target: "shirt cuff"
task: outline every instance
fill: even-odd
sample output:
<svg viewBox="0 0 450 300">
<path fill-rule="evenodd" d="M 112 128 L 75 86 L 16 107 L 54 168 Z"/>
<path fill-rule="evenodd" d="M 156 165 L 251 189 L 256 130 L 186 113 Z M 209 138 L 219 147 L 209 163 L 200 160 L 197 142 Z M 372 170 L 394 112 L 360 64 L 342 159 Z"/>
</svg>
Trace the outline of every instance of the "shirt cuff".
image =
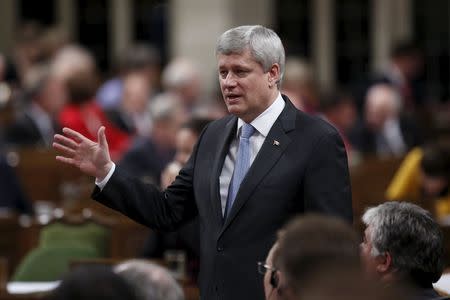
<svg viewBox="0 0 450 300">
<path fill-rule="evenodd" d="M 104 190 L 103 189 L 106 185 L 113 174 L 116 166 L 114 162 L 113 162 L 112 166 L 106 177 L 101 181 L 99 181 L 97 177 L 95 180 L 95 184 L 99 187 L 100 190 Z"/>
</svg>

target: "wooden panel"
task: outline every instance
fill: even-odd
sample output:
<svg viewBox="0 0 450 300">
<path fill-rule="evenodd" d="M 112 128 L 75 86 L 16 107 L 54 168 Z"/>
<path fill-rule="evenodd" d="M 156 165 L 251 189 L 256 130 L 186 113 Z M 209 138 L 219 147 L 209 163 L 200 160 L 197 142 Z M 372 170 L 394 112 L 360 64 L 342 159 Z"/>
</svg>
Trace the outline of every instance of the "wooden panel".
<svg viewBox="0 0 450 300">
<path fill-rule="evenodd" d="M 57 154 L 55 151 L 46 149 L 21 149 L 7 152 L 8 161 L 13 165 L 26 193 L 34 202 L 39 201 L 49 201 L 59 206 L 68 205 L 72 202 L 85 197 L 89 198 L 89 193 L 93 186 L 94 179 L 88 177 L 75 168 L 58 162 L 55 158 Z"/>
<path fill-rule="evenodd" d="M 362 228 L 360 219 L 365 209 L 370 206 L 375 206 L 385 201 L 385 192 L 396 171 L 404 158 L 392 158 L 386 159 L 372 158 L 368 158 L 356 166 L 350 169 L 353 205 L 354 220 L 355 228 L 359 229 Z"/>
</svg>

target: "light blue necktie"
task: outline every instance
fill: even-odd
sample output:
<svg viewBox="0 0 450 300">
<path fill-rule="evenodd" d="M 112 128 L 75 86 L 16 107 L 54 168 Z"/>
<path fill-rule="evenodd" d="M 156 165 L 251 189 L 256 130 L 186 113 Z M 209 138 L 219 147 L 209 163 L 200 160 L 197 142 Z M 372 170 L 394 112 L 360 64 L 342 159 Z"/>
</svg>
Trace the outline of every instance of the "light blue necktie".
<svg viewBox="0 0 450 300">
<path fill-rule="evenodd" d="M 245 123 L 241 128 L 240 140 L 238 149 L 236 162 L 234 167 L 234 171 L 229 188 L 226 206 L 225 211 L 224 219 L 226 219 L 233 204 L 241 183 L 245 176 L 250 166 L 250 138 L 253 134 L 255 132 L 255 128 L 249 124 Z"/>
</svg>

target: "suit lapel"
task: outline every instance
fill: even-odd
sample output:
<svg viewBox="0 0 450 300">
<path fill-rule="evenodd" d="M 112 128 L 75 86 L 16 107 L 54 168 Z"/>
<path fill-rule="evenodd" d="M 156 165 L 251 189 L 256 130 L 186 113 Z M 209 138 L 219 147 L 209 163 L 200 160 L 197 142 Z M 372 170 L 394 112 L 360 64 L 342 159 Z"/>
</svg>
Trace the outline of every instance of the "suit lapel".
<svg viewBox="0 0 450 300">
<path fill-rule="evenodd" d="M 287 133 L 295 128 L 295 121 L 296 113 L 295 109 L 288 99 L 285 97 L 286 106 L 272 127 L 256 157 L 243 181 L 242 182 L 234 203 L 221 231 L 219 237 L 237 215 L 239 211 L 249 198 L 258 185 L 277 162 L 292 140 Z"/>
<path fill-rule="evenodd" d="M 223 166 L 225 158 L 228 153 L 230 144 L 232 139 L 236 133 L 237 117 L 233 117 L 226 123 L 223 135 L 222 133 L 218 133 L 220 136 L 219 141 L 213 161 L 214 163 L 212 167 L 211 180 L 210 199 L 211 199 L 216 219 L 222 221 L 222 210 L 220 194 L 219 183 L 219 179 Z"/>
</svg>

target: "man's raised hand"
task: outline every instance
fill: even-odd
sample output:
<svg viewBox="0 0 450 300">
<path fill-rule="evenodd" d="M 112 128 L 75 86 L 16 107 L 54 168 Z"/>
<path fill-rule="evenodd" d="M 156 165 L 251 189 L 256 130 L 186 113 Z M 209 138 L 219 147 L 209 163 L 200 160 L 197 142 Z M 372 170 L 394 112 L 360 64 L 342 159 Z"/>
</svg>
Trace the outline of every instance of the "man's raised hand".
<svg viewBox="0 0 450 300">
<path fill-rule="evenodd" d="M 98 142 L 95 142 L 87 138 L 78 132 L 68 128 L 63 128 L 63 135 L 57 133 L 54 137 L 53 147 L 62 154 L 55 157 L 57 160 L 67 164 L 72 165 L 78 168 L 83 172 L 87 174 L 95 177 L 99 180 L 104 179 L 112 167 L 113 163 L 110 157 L 107 140 L 105 134 L 105 127 L 101 126 L 98 131 Z"/>
</svg>

